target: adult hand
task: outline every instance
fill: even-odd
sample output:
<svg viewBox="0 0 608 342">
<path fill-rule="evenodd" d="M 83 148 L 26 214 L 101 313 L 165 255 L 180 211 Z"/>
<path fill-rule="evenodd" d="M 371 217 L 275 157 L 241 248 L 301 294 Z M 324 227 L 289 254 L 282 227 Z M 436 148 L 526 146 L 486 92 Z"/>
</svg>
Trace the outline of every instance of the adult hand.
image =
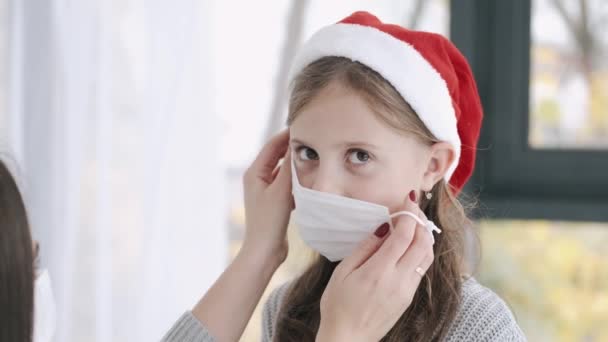
<svg viewBox="0 0 608 342">
<path fill-rule="evenodd" d="M 242 250 L 258 253 L 263 253 L 265 257 L 275 258 L 278 262 L 284 261 L 287 255 L 288 247 L 286 233 L 290 213 L 293 209 L 293 199 L 291 193 L 291 176 L 289 142 L 289 131 L 286 129 L 273 137 L 263 148 L 255 160 L 246 172 L 243 179 L 246 219 L 246 232 Z M 278 165 L 282 157 L 284 163 Z"/>
<path fill-rule="evenodd" d="M 393 230 L 388 230 L 388 224 L 380 225 L 376 233 L 361 243 L 354 253 L 342 261 L 336 268 L 323 294 L 320 305 L 321 321 L 317 341 L 378 341 L 390 330 L 410 305 L 423 276 L 424 272 L 429 268 L 434 258 L 432 237 L 424 226 L 420 225 L 410 216 L 398 216 Z M 419 216 L 423 222 L 427 220 L 415 201 L 415 193 L 405 200 L 402 210 L 409 211 Z"/>
<path fill-rule="evenodd" d="M 263 148 L 244 176 L 244 187 L 246 218 L 246 233 L 242 249 L 218 279 L 192 310 L 194 317 L 200 321 L 218 341 L 238 341 L 272 276 L 280 264 L 285 260 L 287 253 L 286 231 L 290 213 L 293 207 L 291 192 L 290 154 L 288 150 L 288 131 L 285 130 L 271 139 Z M 280 159 L 285 156 L 283 166 L 279 166 Z M 167 335 L 172 336 L 173 332 Z"/>
</svg>

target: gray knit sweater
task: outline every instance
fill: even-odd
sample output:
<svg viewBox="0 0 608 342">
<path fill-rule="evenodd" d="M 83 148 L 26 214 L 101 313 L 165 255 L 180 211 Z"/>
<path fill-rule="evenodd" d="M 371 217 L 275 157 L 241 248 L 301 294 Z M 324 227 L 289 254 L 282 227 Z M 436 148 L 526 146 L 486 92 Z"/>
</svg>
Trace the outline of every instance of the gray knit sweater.
<svg viewBox="0 0 608 342">
<path fill-rule="evenodd" d="M 463 283 L 462 294 L 462 303 L 455 319 L 450 327 L 448 334 L 444 341 L 449 342 L 474 341 L 527 341 L 513 315 L 503 300 L 490 290 L 482 286 L 472 278 Z M 210 335 L 206 329 L 190 312 L 186 312 L 175 324 L 162 340 L 164 342 L 213 342 L 214 338 Z M 264 307 L 263 314 L 262 342 L 268 342 L 272 341 L 277 316 L 280 306 L 289 284 L 285 284 L 273 291 Z"/>
</svg>

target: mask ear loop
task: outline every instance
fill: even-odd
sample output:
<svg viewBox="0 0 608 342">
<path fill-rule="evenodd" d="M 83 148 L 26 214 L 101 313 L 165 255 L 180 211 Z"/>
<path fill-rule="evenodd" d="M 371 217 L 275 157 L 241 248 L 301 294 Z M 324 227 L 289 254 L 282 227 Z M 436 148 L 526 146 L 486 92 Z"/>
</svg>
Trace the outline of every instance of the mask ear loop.
<svg viewBox="0 0 608 342">
<path fill-rule="evenodd" d="M 433 233 L 434 232 L 438 233 L 439 234 L 443 231 L 437 227 L 432 221 L 428 220 L 425 222 L 418 216 L 411 212 L 407 211 L 399 211 L 388 216 L 391 218 L 390 222 L 391 228 L 392 229 L 394 228 L 392 222 L 393 218 L 404 215 L 408 216 L 412 218 L 419 224 L 425 227 L 431 236 L 433 240 L 433 244 L 435 241 Z"/>
</svg>

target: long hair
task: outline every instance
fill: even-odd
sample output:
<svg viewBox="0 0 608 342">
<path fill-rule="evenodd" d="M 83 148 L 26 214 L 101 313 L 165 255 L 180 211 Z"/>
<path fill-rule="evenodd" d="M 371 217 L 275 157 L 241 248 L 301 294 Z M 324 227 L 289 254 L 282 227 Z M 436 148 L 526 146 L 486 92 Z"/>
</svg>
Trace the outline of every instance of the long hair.
<svg viewBox="0 0 608 342">
<path fill-rule="evenodd" d="M 420 205 L 426 216 L 444 231 L 436 237 L 434 248 L 435 260 L 423 278 L 411 304 L 381 341 L 438 341 L 445 337 L 460 305 L 464 258 L 464 233 L 470 222 L 449 184 L 442 180 L 433 187 L 431 200 L 422 197 Z M 438 141 L 422 122 L 411 107 L 381 75 L 362 64 L 342 57 L 324 57 L 312 63 L 299 73 L 294 80 L 289 106 L 288 124 L 292 123 L 303 108 L 324 88 L 332 82 L 337 82 L 364 98 L 377 117 L 390 126 L 406 134 L 411 134 L 429 146 Z M 291 285 L 280 310 L 276 327 L 275 341 L 314 341 L 320 322 L 320 299 L 338 262 L 331 262 L 324 257 L 318 256 L 305 272 Z"/>
<path fill-rule="evenodd" d="M 13 177 L 4 162 L 0 161 L 0 342 L 28 342 L 32 340 L 34 293 L 33 246 L 25 206 L 18 187 Z"/>
</svg>

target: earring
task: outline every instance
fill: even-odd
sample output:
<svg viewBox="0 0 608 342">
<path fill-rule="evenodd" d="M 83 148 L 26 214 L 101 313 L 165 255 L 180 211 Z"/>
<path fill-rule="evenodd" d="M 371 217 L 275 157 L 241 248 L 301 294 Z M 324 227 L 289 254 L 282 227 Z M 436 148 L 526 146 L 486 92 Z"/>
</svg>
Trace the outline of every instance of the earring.
<svg viewBox="0 0 608 342">
<path fill-rule="evenodd" d="M 427 200 L 430 200 L 432 197 L 433 196 L 431 192 L 426 192 L 426 196 L 425 194 Z"/>
</svg>

